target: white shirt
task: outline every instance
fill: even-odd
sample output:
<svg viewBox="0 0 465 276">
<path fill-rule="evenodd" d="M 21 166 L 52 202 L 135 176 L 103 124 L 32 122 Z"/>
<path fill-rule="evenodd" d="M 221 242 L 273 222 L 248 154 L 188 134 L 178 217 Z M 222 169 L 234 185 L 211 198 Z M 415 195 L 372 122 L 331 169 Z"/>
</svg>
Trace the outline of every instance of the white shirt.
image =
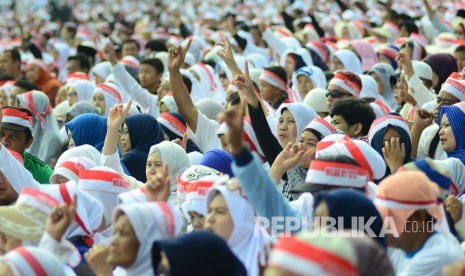
<svg viewBox="0 0 465 276">
<path fill-rule="evenodd" d="M 419 141 L 417 153 L 417 159 L 423 159 L 427 157 L 429 157 L 429 149 L 433 139 L 435 135 L 439 130 L 439 126 L 437 124 L 433 123 L 433 124 L 425 129 L 422 133 Z M 447 155 L 445 151 L 443 149 L 440 143 L 438 143 L 434 154 L 434 158 L 432 159 L 439 160 L 443 160 L 447 159 Z"/>
<path fill-rule="evenodd" d="M 417 104 L 417 106 L 422 106 L 427 103 L 433 100 L 435 100 L 436 97 L 425 87 L 423 83 L 419 77 L 415 72 L 414 75 L 408 80 L 406 75 L 405 78 L 409 87 L 408 92 L 415 100 Z"/>
<path fill-rule="evenodd" d="M 133 99 L 137 102 L 145 109 L 145 113 L 152 115 L 156 118 L 158 118 L 160 114 L 158 107 L 158 96 L 151 93 L 145 89 L 127 72 L 125 68 L 122 64 L 118 62 L 114 67 L 113 65 L 112 71 L 115 77 L 124 90 L 128 92 Z"/>
<path fill-rule="evenodd" d="M 188 136 L 199 148 L 203 153 L 205 153 L 210 150 L 217 149 L 221 149 L 221 143 L 219 138 L 217 134 L 217 131 L 220 127 L 219 123 L 215 121 L 210 119 L 203 114 L 198 110 L 197 127 L 195 134 L 188 125 Z"/>
<path fill-rule="evenodd" d="M 388 252 L 389 256 L 397 275 L 408 276 L 431 276 L 435 275 L 442 276 L 442 269 L 446 266 L 460 260 L 464 260 L 465 258 L 461 251 L 460 246 L 455 239 L 455 242 L 444 234 L 438 232 L 430 237 L 419 251 L 411 257 L 408 257 L 402 250 L 389 248 Z"/>
</svg>

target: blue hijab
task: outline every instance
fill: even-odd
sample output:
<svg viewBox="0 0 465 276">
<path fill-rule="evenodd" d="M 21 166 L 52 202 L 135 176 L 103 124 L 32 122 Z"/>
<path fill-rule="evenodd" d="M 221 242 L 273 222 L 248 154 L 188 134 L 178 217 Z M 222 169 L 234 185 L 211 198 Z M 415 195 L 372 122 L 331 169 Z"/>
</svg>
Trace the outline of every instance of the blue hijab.
<svg viewBox="0 0 465 276">
<path fill-rule="evenodd" d="M 343 218 L 343 229 L 347 230 L 355 228 L 356 229 L 361 229 L 361 226 L 352 226 L 352 217 L 363 218 L 365 223 L 368 223 L 373 216 L 375 218 L 370 227 L 373 233 L 375 233 L 377 237 L 371 237 L 376 241 L 384 248 L 387 249 L 387 242 L 385 237 L 380 237 L 380 235 L 383 231 L 383 219 L 372 201 L 365 196 L 362 192 L 345 189 L 339 189 L 328 192 L 321 192 L 316 195 L 314 202 L 314 210 L 323 201 L 328 205 L 329 217 L 336 218 L 336 223 L 335 227 L 338 229 L 339 218 Z M 358 222 L 361 219 L 357 219 Z"/>
<path fill-rule="evenodd" d="M 442 106 L 440 110 L 439 121 L 442 122 L 442 117 L 444 113 L 446 113 L 454 135 L 456 142 L 456 149 L 450 152 L 446 152 L 448 158 L 454 157 L 460 160 L 465 165 L 465 111 L 464 113 L 465 107 L 465 102 L 461 102 L 450 106 Z"/>
<path fill-rule="evenodd" d="M 102 153 L 105 138 L 107 130 L 106 118 L 100 115 L 94 114 L 90 114 L 86 113 L 77 116 L 72 120 L 65 125 L 66 131 L 70 131 L 76 146 L 81 146 L 87 144 L 92 146 Z"/>
<path fill-rule="evenodd" d="M 135 114 L 126 118 L 125 122 L 127 126 L 131 143 L 131 149 L 122 157 L 122 161 L 130 172 L 130 174 L 138 180 L 145 183 L 147 179 L 145 171 L 148 155 L 151 146 L 155 145 L 165 140 L 164 137 L 161 126 L 153 116 L 145 114 Z"/>
<path fill-rule="evenodd" d="M 233 174 L 231 165 L 233 161 L 233 159 L 230 154 L 223 150 L 218 149 L 214 149 L 207 152 L 205 154 L 202 158 L 200 165 L 203 165 L 207 167 L 215 169 L 218 171 L 228 175 L 231 177 L 234 177 L 234 174 Z"/>
<path fill-rule="evenodd" d="M 405 157 L 403 163 L 404 165 L 412 161 L 411 155 L 412 149 L 412 145 L 410 135 L 406 130 L 398 126 L 387 123 L 386 127 L 382 128 L 375 133 L 371 142 L 371 146 L 382 156 L 384 156 L 382 150 L 384 146 L 383 138 L 386 133 L 390 127 L 396 129 L 400 136 L 400 144 L 405 143 Z M 391 174 L 390 168 L 386 165 L 386 172 L 385 176 L 377 181 L 378 183 L 383 179 Z M 391 115 L 396 115 L 398 114 L 391 113 Z"/>
<path fill-rule="evenodd" d="M 175 133 L 162 124 L 162 126 L 161 124 L 164 133 L 168 136 L 170 141 L 177 139 L 182 139 L 183 137 Z M 202 153 L 198 146 L 190 140 L 188 140 L 186 150 L 187 154 L 188 153 L 196 151 Z M 181 114 L 173 112 L 174 113 L 168 113 L 173 116 L 182 123 L 186 126 L 187 125 Z"/>
</svg>

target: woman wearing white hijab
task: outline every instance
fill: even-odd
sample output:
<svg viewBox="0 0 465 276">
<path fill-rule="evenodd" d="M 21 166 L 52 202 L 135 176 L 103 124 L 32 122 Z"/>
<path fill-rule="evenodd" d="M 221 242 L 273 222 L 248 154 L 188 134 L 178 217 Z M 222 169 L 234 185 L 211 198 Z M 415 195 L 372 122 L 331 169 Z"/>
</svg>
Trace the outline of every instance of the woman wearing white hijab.
<svg viewBox="0 0 465 276">
<path fill-rule="evenodd" d="M 94 90 L 95 89 L 95 85 L 89 81 L 85 80 L 79 80 L 70 84 L 68 89 L 67 96 L 70 107 L 75 103 L 79 101 L 83 101 L 87 102 L 92 103 L 92 99 Z"/>
<path fill-rule="evenodd" d="M 332 62 L 331 66 L 331 70 L 334 72 L 340 70 L 348 71 L 357 74 L 362 74 L 362 62 L 354 52 L 346 49 L 342 49 L 344 50 L 339 50 L 334 53 Z"/>
<path fill-rule="evenodd" d="M 164 202 L 151 202 L 118 207 L 113 214 L 113 219 L 114 231 L 113 238 L 108 248 L 107 264 L 113 267 L 117 265 L 117 269 L 113 273 L 113 275 L 141 276 L 155 275 L 152 264 L 151 252 L 153 244 L 156 241 L 176 236 L 179 232 L 183 224 L 183 222 L 178 212 L 170 205 Z"/>
<path fill-rule="evenodd" d="M 205 221 L 205 228 L 224 239 L 235 254 L 241 261 L 247 269 L 247 275 L 259 275 L 258 255 L 267 239 L 261 231 L 255 231 L 256 226 L 254 221 L 255 211 L 253 207 L 244 195 L 242 189 L 238 180 L 224 176 L 217 181 L 207 194 L 207 200 L 208 214 Z"/>
<path fill-rule="evenodd" d="M 107 61 L 103 62 L 101 62 L 95 65 L 90 72 L 90 76 L 94 81 L 96 86 L 97 85 L 104 82 L 106 82 L 105 81 L 111 73 L 111 63 Z"/>
<path fill-rule="evenodd" d="M 304 66 L 295 71 L 292 76 L 292 89 L 297 92 L 300 92 L 297 94 L 299 97 L 299 101 L 302 102 L 308 92 L 316 88 L 325 89 L 327 85 L 327 80 L 325 75 L 323 71 L 319 67 L 315 66 Z"/>
<path fill-rule="evenodd" d="M 66 66 L 70 55 L 70 51 L 69 47 L 66 43 L 56 42 L 52 44 L 54 51 L 53 55 L 55 62 L 55 66 L 56 66 L 58 70 L 58 74 L 57 78 L 61 83 L 65 83 L 66 82 L 67 74 Z"/>
<path fill-rule="evenodd" d="M 147 169 L 147 178 L 152 175 L 156 174 L 156 170 L 155 166 L 162 168 L 165 164 L 169 164 L 170 188 L 170 200 L 176 199 L 177 185 L 178 177 L 188 168 L 192 165 L 184 149 L 180 146 L 173 142 L 165 141 L 151 147 L 148 157 L 146 171 Z"/>
<path fill-rule="evenodd" d="M 16 96 L 22 107 L 29 109 L 33 115 L 33 128 L 32 135 L 34 139 L 32 145 L 28 148 L 28 152 L 39 157 L 39 159 L 48 164 L 52 158 L 55 158 L 59 153 L 61 149 L 61 145 L 60 130 L 49 100 L 45 93 L 38 91 L 32 91 Z"/>
<path fill-rule="evenodd" d="M 72 148 L 71 148 L 65 151 L 58 159 L 56 165 L 57 167 L 63 165 L 61 164 L 69 160 L 70 158 L 79 157 L 87 158 L 93 161 L 93 163 L 97 165 L 100 164 L 101 158 L 101 154 L 98 150 L 93 147 L 89 145 L 84 145 Z"/>
</svg>

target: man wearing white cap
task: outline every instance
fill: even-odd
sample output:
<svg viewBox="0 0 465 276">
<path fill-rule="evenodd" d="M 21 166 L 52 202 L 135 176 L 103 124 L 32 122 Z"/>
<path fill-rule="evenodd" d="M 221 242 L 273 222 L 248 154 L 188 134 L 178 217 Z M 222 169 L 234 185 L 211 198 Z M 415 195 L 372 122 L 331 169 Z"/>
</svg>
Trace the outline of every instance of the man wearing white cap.
<svg viewBox="0 0 465 276">
<path fill-rule="evenodd" d="M 411 130 L 412 138 L 412 156 L 416 157 L 420 159 L 428 157 L 438 160 L 443 160 L 447 158 L 447 156 L 441 146 L 438 146 L 439 142 L 439 123 L 438 119 L 440 107 L 442 106 L 446 106 L 455 104 L 465 100 L 465 80 L 459 80 L 452 77 L 449 77 L 443 85 L 438 95 L 436 105 L 433 114 L 423 109 L 417 111 L 414 118 L 414 124 Z"/>
<path fill-rule="evenodd" d="M 7 148 L 15 151 L 22 155 L 24 160 L 24 166 L 33 176 L 36 181 L 43 184 L 48 183 L 53 171 L 48 165 L 43 162 L 37 157 L 31 154 L 26 151 L 32 143 L 33 139 L 32 134 L 32 115 L 30 111 L 26 109 L 20 108 L 7 107 L 2 109 L 2 127 L 0 133 L 0 142 Z"/>
<path fill-rule="evenodd" d="M 359 76 L 350 72 L 340 72 L 342 71 L 336 73 L 332 80 L 329 83 L 327 89 L 328 91 L 326 95 L 326 103 L 330 112 L 332 107 L 337 101 L 339 101 L 350 98 L 355 98 L 359 97 L 362 88 L 362 84 L 361 80 Z"/>
</svg>

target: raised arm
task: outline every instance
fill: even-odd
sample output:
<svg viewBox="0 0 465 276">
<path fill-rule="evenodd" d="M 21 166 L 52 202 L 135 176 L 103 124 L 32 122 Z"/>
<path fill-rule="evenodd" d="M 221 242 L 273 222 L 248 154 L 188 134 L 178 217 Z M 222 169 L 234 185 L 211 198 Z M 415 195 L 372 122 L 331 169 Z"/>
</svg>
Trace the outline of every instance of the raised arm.
<svg viewBox="0 0 465 276">
<path fill-rule="evenodd" d="M 194 105 L 190 96 L 187 90 L 183 84 L 182 76 L 180 70 L 181 66 L 183 65 L 186 54 L 188 51 L 193 40 L 189 40 L 188 44 L 183 48 L 180 46 L 174 47 L 170 47 L 168 51 L 168 66 L 171 89 L 177 106 L 178 110 L 186 121 L 187 124 L 194 134 L 197 129 L 197 124 L 198 112 Z"/>
<path fill-rule="evenodd" d="M 104 143 L 103 152 L 104 155 L 110 155 L 114 154 L 117 150 L 118 136 L 118 132 L 123 124 L 126 117 L 129 111 L 132 101 L 130 101 L 124 110 L 122 104 L 118 104 L 110 109 L 107 121 L 107 132 Z"/>
</svg>

